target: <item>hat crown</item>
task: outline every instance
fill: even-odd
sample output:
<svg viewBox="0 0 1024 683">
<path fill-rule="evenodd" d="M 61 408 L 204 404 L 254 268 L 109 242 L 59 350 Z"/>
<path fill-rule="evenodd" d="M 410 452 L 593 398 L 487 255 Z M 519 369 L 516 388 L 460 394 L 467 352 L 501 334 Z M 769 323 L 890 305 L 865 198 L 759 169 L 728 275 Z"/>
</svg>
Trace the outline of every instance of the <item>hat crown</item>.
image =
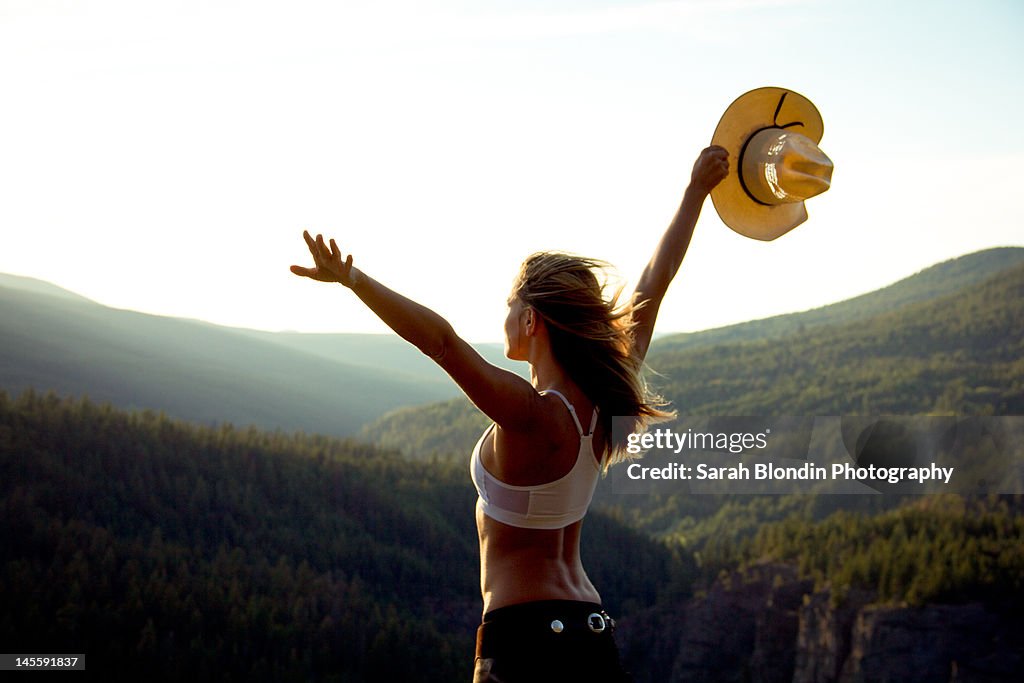
<svg viewBox="0 0 1024 683">
<path fill-rule="evenodd" d="M 833 168 L 831 160 L 820 150 L 814 141 L 804 135 L 779 128 L 768 128 L 758 132 L 751 137 L 744 148 L 740 162 L 740 171 L 743 188 L 757 203 L 774 206 L 802 201 L 829 190 Z"/>
<path fill-rule="evenodd" d="M 714 132 L 712 144 L 721 146 L 729 152 L 730 173 L 710 192 L 715 208 L 724 223 L 739 234 L 759 240 L 774 240 L 805 221 L 808 215 L 803 200 L 826 191 L 831 184 L 832 162 L 816 147 L 825 132 L 821 116 L 813 103 L 801 94 L 785 88 L 761 87 L 743 94 L 727 108 Z"/>
</svg>

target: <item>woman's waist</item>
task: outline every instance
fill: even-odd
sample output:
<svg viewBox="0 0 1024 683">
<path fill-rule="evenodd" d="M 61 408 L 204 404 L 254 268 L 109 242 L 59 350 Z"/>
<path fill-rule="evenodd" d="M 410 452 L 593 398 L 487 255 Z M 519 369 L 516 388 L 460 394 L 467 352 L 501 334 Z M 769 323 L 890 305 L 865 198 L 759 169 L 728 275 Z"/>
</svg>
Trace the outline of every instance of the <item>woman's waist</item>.
<svg viewBox="0 0 1024 683">
<path fill-rule="evenodd" d="M 522 603 L 542 601 L 572 601 L 592 603 L 600 603 L 600 596 L 579 561 L 570 562 L 559 559 L 534 557 L 530 552 L 494 558 L 485 555 L 481 568 L 481 582 L 485 611 Z"/>
</svg>

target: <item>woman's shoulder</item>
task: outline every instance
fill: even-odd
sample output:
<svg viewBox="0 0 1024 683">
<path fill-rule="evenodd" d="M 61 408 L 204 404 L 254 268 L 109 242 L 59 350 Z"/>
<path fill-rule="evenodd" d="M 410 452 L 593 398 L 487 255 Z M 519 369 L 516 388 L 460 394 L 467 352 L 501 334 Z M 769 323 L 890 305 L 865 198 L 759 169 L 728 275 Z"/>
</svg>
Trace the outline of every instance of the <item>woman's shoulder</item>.
<svg viewBox="0 0 1024 683">
<path fill-rule="evenodd" d="M 534 485 L 546 483 L 565 475 L 573 468 L 580 450 L 582 434 L 572 411 L 555 394 L 540 392 L 541 407 L 528 430 L 505 429 L 499 424 L 495 430 L 494 453 L 495 464 L 505 482 L 512 485 Z"/>
</svg>

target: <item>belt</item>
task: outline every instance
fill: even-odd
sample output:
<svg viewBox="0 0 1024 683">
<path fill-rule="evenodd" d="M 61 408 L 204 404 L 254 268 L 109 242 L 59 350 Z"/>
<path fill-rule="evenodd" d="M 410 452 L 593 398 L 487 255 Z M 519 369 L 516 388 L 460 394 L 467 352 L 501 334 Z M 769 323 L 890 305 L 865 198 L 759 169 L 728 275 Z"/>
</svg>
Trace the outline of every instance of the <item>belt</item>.
<svg viewBox="0 0 1024 683">
<path fill-rule="evenodd" d="M 591 638 L 598 636 L 610 637 L 615 627 L 615 622 L 601 606 L 595 603 L 556 600 L 525 603 L 499 608 L 487 613 L 478 632 L 477 656 L 487 656 L 484 651 L 492 648 L 488 646 L 512 640 L 521 641 L 541 638 L 553 645 L 563 639 Z"/>
<path fill-rule="evenodd" d="M 614 631 L 615 622 L 608 614 L 607 612 L 602 609 L 588 614 L 585 618 L 584 623 L 587 628 L 592 632 L 598 634 L 603 633 L 606 629 L 610 631 Z M 567 629 L 575 628 L 580 625 L 578 618 L 565 621 L 561 619 L 556 618 L 551 620 L 549 625 L 550 629 L 553 633 L 561 633 Z"/>
</svg>

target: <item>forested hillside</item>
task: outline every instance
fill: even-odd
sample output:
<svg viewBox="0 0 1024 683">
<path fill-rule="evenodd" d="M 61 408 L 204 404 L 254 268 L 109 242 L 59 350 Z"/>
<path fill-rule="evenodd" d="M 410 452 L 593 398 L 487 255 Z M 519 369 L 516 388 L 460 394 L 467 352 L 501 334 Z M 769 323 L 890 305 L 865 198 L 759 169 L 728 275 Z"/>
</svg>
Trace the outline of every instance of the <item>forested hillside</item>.
<svg viewBox="0 0 1024 683">
<path fill-rule="evenodd" d="M 13 652 L 57 651 L 87 654 L 88 669 L 106 678 L 326 681 L 467 680 L 479 609 L 472 490 L 462 465 L 411 461 L 375 447 L 323 437 L 192 426 L 151 412 L 130 414 L 90 403 L 28 393 L 13 401 L 0 393 L 0 586 L 0 636 Z M 721 508 L 700 532 L 701 544 L 673 535 L 666 545 L 624 525 L 621 514 L 593 512 L 584 526 L 583 558 L 608 607 L 622 618 L 626 660 L 639 681 L 661 681 L 676 654 L 671 617 L 683 604 L 701 605 L 707 590 L 719 591 L 720 576 L 738 572 L 740 585 L 766 561 L 789 563 L 808 590 L 824 590 L 840 603 L 846 594 L 859 590 L 889 604 L 982 601 L 1000 614 L 1020 612 L 1024 572 L 1024 524 L 1018 499 L 970 500 L 954 496 L 888 501 L 882 515 L 827 510 L 840 499 L 873 500 L 857 496 L 723 498 L 698 496 Z"/>
<path fill-rule="evenodd" d="M 649 382 L 670 400 L 680 415 L 763 415 L 926 414 L 997 415 L 1024 414 L 1024 265 L 1014 265 L 951 294 L 935 299 L 916 301 L 893 311 L 842 324 L 817 326 L 772 339 L 679 347 L 668 339 L 655 341 L 648 357 Z M 412 457 L 443 455 L 460 458 L 467 453 L 488 421 L 462 397 L 430 406 L 399 409 L 366 426 L 360 435 L 375 442 L 399 449 Z"/>
<path fill-rule="evenodd" d="M 84 652 L 93 675 L 116 679 L 290 681 L 468 680 L 480 603 L 468 453 L 487 421 L 462 398 L 393 413 L 365 431 L 378 445 L 301 433 L 188 424 L 154 411 L 127 412 L 99 403 L 29 391 L 15 397 L 0 392 L 0 631 L 9 652 Z M 610 610 L 620 616 L 624 656 L 638 683 L 671 680 L 841 680 L 871 680 L 870 668 L 903 662 L 902 680 L 1018 680 L 1024 588 L 1024 512 L 1020 496 L 770 495 L 616 495 L 605 478 L 584 527 L 583 560 Z M 1024 412 L 1024 265 L 1010 265 L 981 281 L 946 263 L 946 277 L 970 283 L 930 298 L 905 287 L 896 308 L 861 306 L 868 316 L 709 346 L 654 343 L 650 376 L 683 415 L 955 414 L 1006 415 Z M 949 660 L 936 659 L 942 678 L 904 661 L 953 648 L 962 678 L 949 678 Z M 1013 260 L 1014 249 L 985 257 Z M 894 636 L 906 648 L 892 655 Z"/>
<path fill-rule="evenodd" d="M 1024 611 L 1024 515 L 1019 496 L 995 497 L 864 495 L 618 495 L 599 488 L 596 506 L 663 540 L 696 577 L 693 597 L 661 601 L 627 623 L 625 651 L 640 681 L 747 680 L 755 673 L 762 680 L 841 680 L 840 668 L 880 666 L 905 680 L 935 680 L 933 667 L 914 668 L 885 648 L 886 633 L 898 632 L 907 656 L 927 658 L 937 641 L 963 644 L 954 657 L 989 676 L 978 680 L 1013 680 L 1022 663 L 1012 653 L 1023 636 L 1005 631 Z M 683 415 L 1016 415 L 1024 413 L 1024 266 L 1016 264 L 956 289 L 940 286 L 943 296 L 928 297 L 909 285 L 878 307 L 866 300 L 850 311 L 871 314 L 836 324 L 792 325 L 784 321 L 737 341 L 709 345 L 656 340 L 649 357 L 650 379 Z M 397 411 L 366 428 L 363 433 L 411 454 L 463 461 L 487 420 L 463 399 L 423 408 Z M 927 662 L 948 674 L 948 660 Z M 946 264 L 945 273 L 957 281 L 955 264 Z"/>
<path fill-rule="evenodd" d="M 92 398 L 126 409 L 157 409 L 175 417 L 205 424 L 228 422 L 270 429 L 300 430 L 340 436 L 353 435 L 362 425 L 397 407 L 424 404 L 455 396 L 460 393 L 439 367 L 397 335 L 314 334 L 276 333 L 221 327 L 204 322 L 112 309 L 40 280 L 0 274 L 0 389 L 15 395 L 26 389 Z M 479 351 L 494 362 L 516 365 L 502 359 L 500 346 L 480 344 Z"/>
<path fill-rule="evenodd" d="M 93 675 L 124 680 L 324 681 L 469 680 L 474 631 L 480 615 L 473 490 L 462 466 L 408 462 L 395 453 L 351 441 L 249 429 L 196 427 L 152 412 L 129 414 L 104 406 L 29 392 L 14 400 L 0 393 L 0 583 L 0 636 L 8 652 L 84 652 Z M 585 526 L 588 567 L 614 610 L 629 612 L 691 584 L 666 548 L 598 513 Z"/>
<path fill-rule="evenodd" d="M 733 343 L 681 351 L 653 347 L 647 362 L 659 374 L 651 379 L 684 415 L 721 415 L 958 414 L 1024 414 L 1024 266 L 1015 266 L 949 296 L 912 305 L 849 324 L 812 329 L 779 339 Z"/>
<path fill-rule="evenodd" d="M 489 423 L 485 415 L 475 408 L 463 395 L 457 398 L 424 406 L 411 406 L 398 409 L 387 414 L 367 425 L 360 431 L 359 437 L 384 447 L 397 449 L 410 458 L 419 459 L 441 458 L 468 461 L 469 451 Z"/>
<path fill-rule="evenodd" d="M 807 311 L 781 315 L 693 333 L 670 334 L 658 339 L 657 347 L 662 351 L 678 351 L 699 346 L 705 347 L 728 342 L 751 341 L 784 337 L 823 325 L 843 325 L 900 309 L 906 306 L 948 296 L 988 279 L 996 273 L 1024 263 L 1024 247 L 1000 247 L 976 252 L 937 264 L 886 287 L 850 299 Z"/>
</svg>

